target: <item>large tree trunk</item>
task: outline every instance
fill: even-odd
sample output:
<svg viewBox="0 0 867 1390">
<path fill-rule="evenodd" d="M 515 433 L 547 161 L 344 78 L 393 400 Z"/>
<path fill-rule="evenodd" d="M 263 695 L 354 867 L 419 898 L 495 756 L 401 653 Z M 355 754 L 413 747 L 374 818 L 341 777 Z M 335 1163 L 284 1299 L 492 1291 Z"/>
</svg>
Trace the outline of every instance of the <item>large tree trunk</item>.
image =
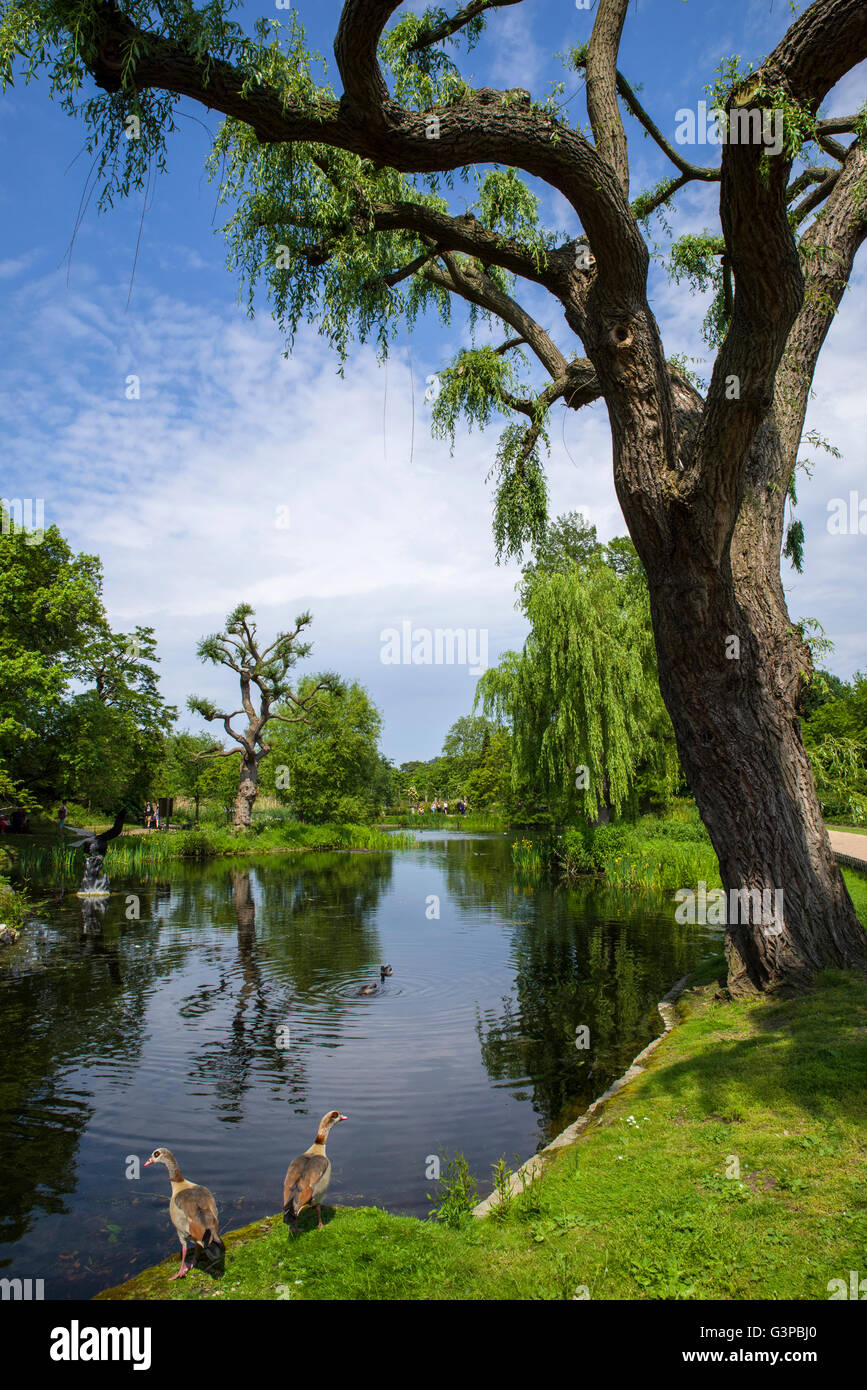
<svg viewBox="0 0 867 1390">
<path fill-rule="evenodd" d="M 244 752 L 241 757 L 239 786 L 234 809 L 234 827 L 236 831 L 250 829 L 253 804 L 258 794 L 258 761 L 255 756 L 251 757 Z"/>
<path fill-rule="evenodd" d="M 800 675 L 809 661 L 786 613 L 777 561 L 775 579 L 764 571 L 762 546 L 735 544 L 731 552 L 739 571 L 737 583 L 728 564 L 720 571 L 709 566 L 691 536 L 679 544 L 674 561 L 651 563 L 648 570 L 662 694 L 673 722 L 681 762 L 719 859 L 725 890 L 757 889 L 783 893 L 783 921 L 729 921 L 726 938 L 730 991 L 736 995 L 785 986 L 802 987 L 824 966 L 867 968 L 867 941 L 830 848 L 802 741 L 795 707 Z"/>
</svg>

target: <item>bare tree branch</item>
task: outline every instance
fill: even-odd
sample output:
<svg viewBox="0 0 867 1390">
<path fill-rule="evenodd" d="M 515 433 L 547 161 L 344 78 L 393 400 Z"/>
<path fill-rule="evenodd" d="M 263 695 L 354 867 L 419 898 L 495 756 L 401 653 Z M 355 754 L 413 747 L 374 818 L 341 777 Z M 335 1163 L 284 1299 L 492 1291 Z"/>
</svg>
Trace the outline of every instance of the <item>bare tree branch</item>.
<svg viewBox="0 0 867 1390">
<path fill-rule="evenodd" d="M 509 6 L 521 2 L 521 0 L 471 0 L 471 3 L 467 5 L 452 18 L 430 29 L 421 31 L 416 39 L 409 47 L 408 52 L 417 52 L 440 42 L 454 34 L 477 16 L 489 10 Z"/>
<path fill-rule="evenodd" d="M 840 170 L 835 170 L 830 172 L 820 185 L 816 188 L 793 209 L 792 214 L 796 226 L 800 224 L 807 216 L 827 198 L 840 177 Z"/>
<path fill-rule="evenodd" d="M 452 256 L 445 252 L 442 257 L 444 269 L 435 263 L 428 264 L 424 270 L 424 277 L 477 306 L 494 314 L 519 333 L 551 376 L 555 378 L 563 374 L 567 360 L 547 334 L 517 302 L 500 290 L 490 279 L 470 264 L 459 262 Z"/>
</svg>

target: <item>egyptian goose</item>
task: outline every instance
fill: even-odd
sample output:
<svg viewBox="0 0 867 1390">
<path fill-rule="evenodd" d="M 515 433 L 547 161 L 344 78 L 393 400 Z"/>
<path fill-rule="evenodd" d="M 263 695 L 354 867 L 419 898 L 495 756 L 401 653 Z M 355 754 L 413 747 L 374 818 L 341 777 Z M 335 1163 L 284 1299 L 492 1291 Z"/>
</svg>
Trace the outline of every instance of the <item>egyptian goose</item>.
<svg viewBox="0 0 867 1390">
<path fill-rule="evenodd" d="M 361 996 L 367 996 L 375 994 L 379 992 L 380 986 L 384 983 L 385 979 L 393 974 L 393 968 L 389 965 L 384 965 L 380 967 L 380 984 L 373 983 L 361 987 L 357 993 Z"/>
<path fill-rule="evenodd" d="M 321 1210 L 320 1202 L 328 1187 L 331 1175 L 331 1163 L 325 1151 L 328 1134 L 334 1125 L 349 1118 L 334 1109 L 322 1118 L 313 1144 L 301 1155 L 293 1159 L 288 1167 L 284 1181 L 283 1222 L 288 1225 L 291 1219 L 293 1231 L 298 1232 L 298 1217 L 303 1207 L 312 1204 L 317 1208 L 318 1229 L 322 1229 Z"/>
<path fill-rule="evenodd" d="M 220 1265 L 225 1255 L 225 1248 L 219 1234 L 218 1212 L 213 1196 L 207 1188 L 192 1183 L 184 1179 L 173 1153 L 166 1148 L 157 1148 L 143 1166 L 161 1163 L 166 1166 L 171 1183 L 170 1215 L 182 1247 L 181 1267 L 171 1281 L 182 1278 L 194 1267 L 199 1252 L 203 1255 L 205 1263 L 216 1266 Z M 186 1262 L 188 1245 L 193 1245 L 194 1254 L 188 1266 Z"/>
</svg>

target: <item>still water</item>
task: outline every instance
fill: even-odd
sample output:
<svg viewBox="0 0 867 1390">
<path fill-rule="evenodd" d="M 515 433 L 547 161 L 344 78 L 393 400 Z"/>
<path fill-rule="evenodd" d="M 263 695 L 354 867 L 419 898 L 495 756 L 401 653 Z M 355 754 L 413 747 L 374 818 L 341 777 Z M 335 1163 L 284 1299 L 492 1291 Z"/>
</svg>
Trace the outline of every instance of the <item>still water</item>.
<svg viewBox="0 0 867 1390">
<path fill-rule="evenodd" d="M 426 1175 L 431 1156 L 464 1152 L 485 1196 L 492 1163 L 504 1155 L 514 1167 L 576 1117 L 661 1027 L 655 1005 L 675 980 L 722 947 L 714 928 L 675 924 L 673 902 L 517 878 L 510 862 L 510 837 L 422 831 L 416 849 L 384 853 L 309 854 L 172 866 L 171 881 L 114 882 L 101 931 L 84 930 L 81 902 L 72 894 L 50 898 L 43 921 L 27 930 L 0 963 L 0 1268 L 4 1277 L 44 1278 L 46 1299 L 85 1298 L 180 1249 L 168 1218 L 168 1185 L 163 1167 L 126 1175 L 158 1145 L 173 1148 L 186 1176 L 213 1189 L 225 1231 L 280 1209 L 287 1161 L 311 1144 L 320 1115 L 337 1107 L 351 1118 L 331 1136 L 333 1175 L 328 1200 L 426 1216 L 437 1185 Z M 358 997 L 360 986 L 378 979 L 381 962 L 395 971 L 377 996 Z M 574 1046 L 579 1024 L 590 1027 L 590 1050 Z M 140 900 L 140 918 L 128 919 L 132 893 Z"/>
</svg>

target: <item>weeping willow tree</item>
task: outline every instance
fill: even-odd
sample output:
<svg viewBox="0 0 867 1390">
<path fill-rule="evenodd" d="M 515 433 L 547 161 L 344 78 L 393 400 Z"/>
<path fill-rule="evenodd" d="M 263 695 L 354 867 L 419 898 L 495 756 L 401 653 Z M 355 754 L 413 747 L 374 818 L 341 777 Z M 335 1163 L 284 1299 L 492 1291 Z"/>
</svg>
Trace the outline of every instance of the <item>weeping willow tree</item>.
<svg viewBox="0 0 867 1390">
<path fill-rule="evenodd" d="M 629 540 L 616 540 L 607 548 L 597 543 L 595 529 L 575 514 L 558 520 L 540 540 L 534 563 L 524 570 L 519 603 L 532 628 L 521 653 L 507 652 L 498 666 L 485 672 L 477 684 L 476 703 L 511 725 L 513 782 L 525 778 L 542 786 L 555 813 L 562 818 L 578 812 L 593 820 L 619 811 L 633 796 L 639 769 L 648 764 L 664 788 L 673 789 L 679 771 L 672 727 L 659 692 L 647 584 Z"/>
<path fill-rule="evenodd" d="M 798 704 L 811 659 L 801 633 L 789 618 L 779 571 L 785 518 L 816 363 L 867 232 L 867 120 L 864 109 L 830 120 L 821 105 L 838 82 L 867 57 L 867 7 L 862 0 L 813 0 L 754 69 L 723 59 L 712 92 L 719 160 L 694 165 L 663 132 L 618 64 L 629 0 L 597 0 L 590 41 L 567 55 L 567 77 L 583 79 L 587 127 L 555 90 L 544 100 L 525 90 L 476 88 L 465 74 L 486 24 L 516 0 L 472 0 L 451 13 L 439 6 L 395 16 L 399 0 L 344 0 L 333 43 L 340 90 L 327 82 L 293 11 L 281 25 L 258 18 L 249 34 L 230 18 L 229 0 L 0 0 L 0 59 L 6 79 L 47 70 L 52 93 L 86 121 L 104 203 L 145 184 L 149 170 L 162 164 L 180 97 L 224 115 L 210 158 L 227 203 L 230 258 L 253 300 L 264 290 L 289 343 L 301 319 L 310 319 L 342 355 L 355 335 L 386 344 L 422 311 L 448 316 L 456 303 L 504 340 L 463 348 L 441 371 L 434 427 L 447 434 L 459 419 L 480 426 L 504 419 L 495 468 L 494 534 L 500 554 L 517 554 L 543 532 L 547 499 L 542 454 L 554 405 L 577 411 L 603 399 L 611 422 L 616 493 L 647 578 L 660 684 L 684 770 L 712 839 L 725 888 L 785 891 L 783 930 L 745 921 L 728 930 L 729 987 L 734 993 L 805 984 L 824 966 L 867 966 L 865 938 L 831 851 L 799 729 Z M 650 219 L 671 209 L 681 189 L 696 182 L 719 188 L 719 226 L 667 258 L 673 276 L 712 290 L 713 311 L 705 329 L 716 355 L 707 384 L 666 353 L 649 298 Z M 626 116 L 660 151 L 667 173 L 656 186 L 631 195 Z M 543 226 L 529 177 L 543 182 L 570 211 L 570 230 Z M 782 126 L 779 144 L 749 134 L 752 118 Z M 549 296 L 548 329 L 525 305 Z"/>
</svg>

